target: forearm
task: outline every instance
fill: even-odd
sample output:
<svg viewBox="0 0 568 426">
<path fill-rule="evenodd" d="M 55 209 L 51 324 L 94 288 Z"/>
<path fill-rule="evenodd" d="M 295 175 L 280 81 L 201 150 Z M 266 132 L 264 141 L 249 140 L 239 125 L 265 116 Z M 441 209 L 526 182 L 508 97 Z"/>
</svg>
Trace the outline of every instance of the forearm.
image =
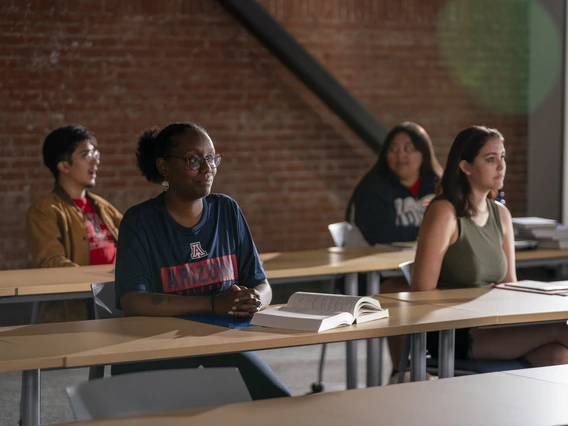
<svg viewBox="0 0 568 426">
<path fill-rule="evenodd" d="M 213 313 L 213 296 L 183 296 L 162 294 L 141 292 L 129 292 L 121 297 L 120 301 L 124 312 L 128 316 L 154 316 L 169 317 L 182 315 L 207 314 Z"/>
<path fill-rule="evenodd" d="M 255 286 L 255 288 L 260 294 L 261 305 L 261 309 L 263 309 L 270 305 L 272 297 L 272 290 L 270 285 L 266 279 L 265 281 Z"/>
</svg>

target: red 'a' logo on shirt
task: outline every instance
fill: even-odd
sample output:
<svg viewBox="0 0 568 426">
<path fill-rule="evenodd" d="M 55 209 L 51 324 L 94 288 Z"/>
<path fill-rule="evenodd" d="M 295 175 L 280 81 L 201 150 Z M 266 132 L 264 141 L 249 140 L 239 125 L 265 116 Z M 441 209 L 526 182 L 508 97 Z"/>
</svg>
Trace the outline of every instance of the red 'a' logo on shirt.
<svg viewBox="0 0 568 426">
<path fill-rule="evenodd" d="M 191 258 L 194 259 L 198 259 L 207 256 L 208 254 L 203 248 L 202 250 L 201 243 L 199 242 L 195 242 L 190 244 L 191 252 Z"/>
</svg>

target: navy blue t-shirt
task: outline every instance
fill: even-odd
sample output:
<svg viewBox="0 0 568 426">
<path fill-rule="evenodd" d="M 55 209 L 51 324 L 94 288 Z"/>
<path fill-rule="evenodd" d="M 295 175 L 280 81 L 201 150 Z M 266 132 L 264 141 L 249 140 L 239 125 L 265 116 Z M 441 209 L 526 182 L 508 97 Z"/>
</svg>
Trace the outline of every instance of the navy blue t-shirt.
<svg viewBox="0 0 568 426">
<path fill-rule="evenodd" d="M 266 279 L 259 257 L 246 221 L 236 202 L 229 197 L 221 194 L 211 194 L 203 199 L 203 215 L 198 224 L 191 228 L 185 227 L 176 222 L 166 209 L 163 194 L 157 197 L 132 207 L 125 214 L 121 222 L 117 250 L 115 280 L 117 306 L 120 310 L 120 297 L 128 292 L 137 291 L 193 296 L 203 296 L 219 294 L 235 284 L 252 288 Z"/>
</svg>

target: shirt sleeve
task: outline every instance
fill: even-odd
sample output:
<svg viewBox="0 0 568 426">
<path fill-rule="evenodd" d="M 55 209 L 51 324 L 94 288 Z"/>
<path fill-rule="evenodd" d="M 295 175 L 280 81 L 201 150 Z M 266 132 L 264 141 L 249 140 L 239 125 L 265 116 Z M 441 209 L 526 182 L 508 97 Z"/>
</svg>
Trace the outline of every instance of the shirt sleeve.
<svg viewBox="0 0 568 426">
<path fill-rule="evenodd" d="M 152 275 L 149 245 L 140 229 L 143 229 L 141 225 L 136 226 L 136 218 L 126 213 L 120 225 L 118 238 L 115 275 L 116 307 L 121 310 L 120 299 L 124 294 L 135 291 L 149 292 L 152 288 Z"/>
<path fill-rule="evenodd" d="M 74 267 L 79 266 L 68 258 L 62 240 L 63 236 L 57 222 L 58 221 L 57 214 L 54 208 L 50 208 L 47 212 L 35 206 L 31 206 L 26 214 L 25 231 L 27 244 L 31 255 L 35 265 L 40 268 L 61 267 L 69 266 Z"/>
<path fill-rule="evenodd" d="M 239 273 L 239 284 L 248 287 L 254 287 L 266 279 L 266 275 L 264 271 L 255 245 L 249 227 L 243 214 L 235 201 L 236 217 L 236 229 L 237 233 L 236 250 L 237 261 Z"/>
</svg>

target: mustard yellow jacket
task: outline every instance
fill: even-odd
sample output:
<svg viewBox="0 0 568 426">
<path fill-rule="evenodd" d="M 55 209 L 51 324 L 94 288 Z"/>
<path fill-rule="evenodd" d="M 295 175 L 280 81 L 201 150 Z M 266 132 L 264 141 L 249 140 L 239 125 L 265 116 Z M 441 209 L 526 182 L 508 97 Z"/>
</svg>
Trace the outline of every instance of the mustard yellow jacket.
<svg viewBox="0 0 568 426">
<path fill-rule="evenodd" d="M 35 266 L 40 268 L 90 265 L 90 257 L 89 240 L 83 215 L 70 196 L 60 187 L 56 185 L 53 191 L 32 204 L 26 214 L 26 236 L 27 244 Z M 86 196 L 92 203 L 114 239 L 118 240 L 118 229 L 123 215 L 107 201 L 87 191 Z"/>
<path fill-rule="evenodd" d="M 57 184 L 53 191 L 35 202 L 28 210 L 26 216 L 26 240 L 35 266 L 40 268 L 85 266 L 90 264 L 90 255 L 89 240 L 83 215 L 70 196 Z M 92 300 L 56 300 L 42 303 L 39 315 L 38 322 L 45 323 L 66 321 L 83 320 L 88 318 L 88 306 L 92 304 Z M 123 215 L 108 202 L 102 198 L 87 191 L 86 196 L 92 203 L 114 239 L 118 240 L 118 229 Z"/>
</svg>

